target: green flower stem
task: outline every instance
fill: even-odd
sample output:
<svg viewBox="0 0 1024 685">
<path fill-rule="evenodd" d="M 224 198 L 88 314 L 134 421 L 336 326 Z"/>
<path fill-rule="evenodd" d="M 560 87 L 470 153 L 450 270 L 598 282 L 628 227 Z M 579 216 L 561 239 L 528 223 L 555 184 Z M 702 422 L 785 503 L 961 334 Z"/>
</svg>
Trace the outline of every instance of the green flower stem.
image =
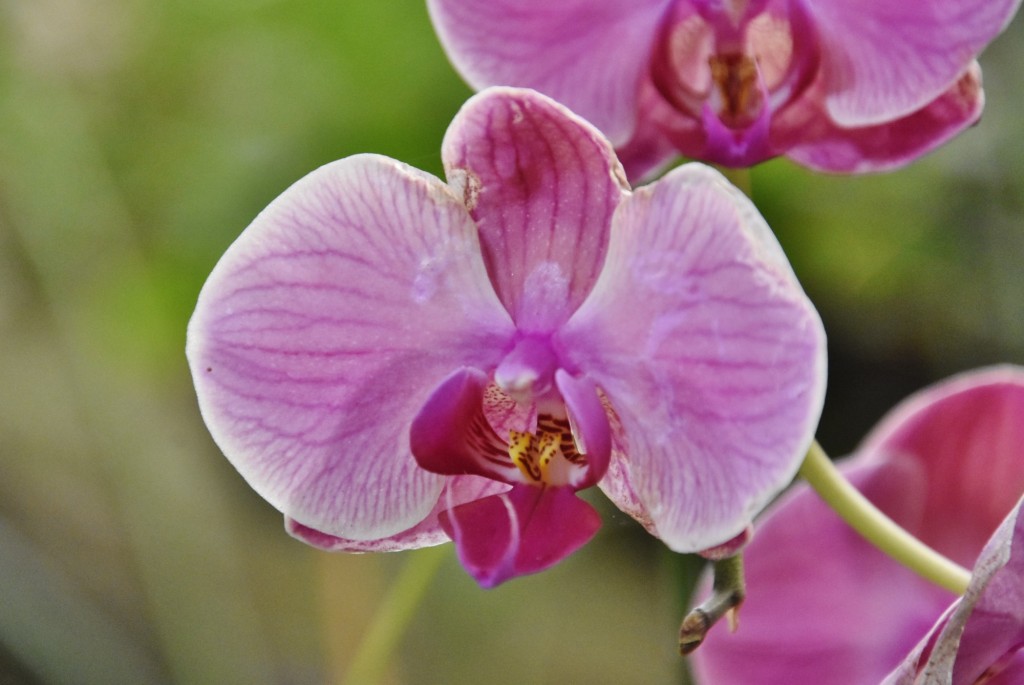
<svg viewBox="0 0 1024 685">
<path fill-rule="evenodd" d="M 970 580 L 970 572 L 924 544 L 894 522 L 880 511 L 846 480 L 836 468 L 818 443 L 814 440 L 800 469 L 799 473 L 828 505 L 845 521 L 868 541 L 887 555 L 926 579 L 958 595 L 963 595 Z"/>
<path fill-rule="evenodd" d="M 746 596 L 743 570 L 742 553 L 712 562 L 714 575 L 712 595 L 703 603 L 689 612 L 682 621 L 679 633 L 679 652 L 684 656 L 690 654 L 700 646 L 712 626 L 724 616 L 729 616 L 730 627 L 735 631 L 736 621 L 736 614 Z"/>
<path fill-rule="evenodd" d="M 381 603 L 352 661 L 345 678 L 346 685 L 375 685 L 381 681 L 396 645 L 411 621 L 442 561 L 451 552 L 448 544 L 405 553 L 409 558 Z"/>
</svg>

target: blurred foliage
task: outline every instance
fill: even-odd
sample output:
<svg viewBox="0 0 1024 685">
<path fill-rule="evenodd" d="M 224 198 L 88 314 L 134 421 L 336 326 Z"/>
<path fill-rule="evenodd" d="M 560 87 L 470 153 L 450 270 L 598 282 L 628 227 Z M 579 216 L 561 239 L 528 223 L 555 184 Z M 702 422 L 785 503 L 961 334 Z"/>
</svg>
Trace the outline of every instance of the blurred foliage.
<svg viewBox="0 0 1024 685">
<path fill-rule="evenodd" d="M 200 287 L 219 255 L 257 213 L 290 183 L 322 163 L 358 152 L 379 152 L 439 174 L 439 144 L 446 126 L 469 91 L 448 66 L 419 1 L 257 0 L 2 0 L 0 9 L 0 683 L 338 683 L 405 556 L 323 555 L 286 537 L 278 514 L 252 493 L 214 447 L 198 415 L 182 351 L 185 326 Z M 1016 25 L 983 58 L 989 102 L 983 124 L 924 161 L 894 174 L 862 178 L 820 177 L 777 161 L 754 170 L 755 195 L 829 329 L 832 375 L 820 439 L 835 453 L 846 452 L 885 409 L 916 388 L 958 370 L 1000 361 L 1024 362 L 1024 170 L 1019 116 L 1024 100 L 1016 78 L 1024 58 Z M 459 569 L 450 553 L 388 668 L 386 683 L 670 683 L 686 677 L 673 642 L 685 595 L 700 564 L 668 553 L 629 519 L 604 503 L 605 527 L 594 543 L 551 572 L 484 593 Z"/>
</svg>

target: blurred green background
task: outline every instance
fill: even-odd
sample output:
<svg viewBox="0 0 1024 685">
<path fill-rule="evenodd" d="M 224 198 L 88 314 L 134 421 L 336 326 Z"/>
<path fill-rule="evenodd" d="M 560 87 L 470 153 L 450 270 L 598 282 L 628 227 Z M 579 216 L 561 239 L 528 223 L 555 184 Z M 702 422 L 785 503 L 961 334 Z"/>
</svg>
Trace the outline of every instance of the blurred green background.
<svg viewBox="0 0 1024 685">
<path fill-rule="evenodd" d="M 279 514 L 248 489 L 210 440 L 197 412 L 183 353 L 185 326 L 199 289 L 220 254 L 261 208 L 293 181 L 321 164 L 356 152 L 381 152 L 439 174 L 439 142 L 468 90 L 448 66 L 419 0 L 0 0 L 0 685 L 50 683 L 340 683 L 401 567 L 432 552 L 372 556 L 331 555 L 308 548 L 285 535 Z M 1024 151 L 1021 29 L 1018 22 L 982 58 L 989 102 L 982 124 L 934 155 L 898 173 L 864 178 L 817 177 L 779 160 L 754 171 L 754 197 L 777 232 L 830 334 L 831 377 L 820 440 L 834 454 L 846 453 L 885 410 L 909 392 L 956 371 L 1000 361 L 1024 362 Z M 458 566 L 450 549 L 382 677 L 384 683 L 681 683 L 686 676 L 674 642 L 686 590 L 700 563 L 668 553 L 627 518 L 604 504 L 605 526 L 594 542 L 551 572 L 482 592 Z"/>
</svg>

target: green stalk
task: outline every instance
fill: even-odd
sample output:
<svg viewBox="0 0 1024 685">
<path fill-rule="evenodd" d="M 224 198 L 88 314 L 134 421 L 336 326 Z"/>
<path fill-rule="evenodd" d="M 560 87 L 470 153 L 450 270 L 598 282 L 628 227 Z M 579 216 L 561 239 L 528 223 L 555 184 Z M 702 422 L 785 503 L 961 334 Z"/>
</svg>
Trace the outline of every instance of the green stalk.
<svg viewBox="0 0 1024 685">
<path fill-rule="evenodd" d="M 742 553 L 738 553 L 732 556 L 712 562 L 714 575 L 712 595 L 703 603 L 689 612 L 682 621 L 679 633 L 679 649 L 681 656 L 689 655 L 701 645 L 710 629 L 724 616 L 729 616 L 730 630 L 736 630 L 736 615 L 746 596 L 743 568 Z"/>
<path fill-rule="evenodd" d="M 409 558 L 380 605 L 351 663 L 344 682 L 348 685 L 375 685 L 381 681 L 395 647 L 411 621 L 442 561 L 451 553 L 448 544 L 437 547 L 427 548 L 407 553 Z"/>
<path fill-rule="evenodd" d="M 799 473 L 828 505 L 845 521 L 869 542 L 887 555 L 924 578 L 958 595 L 963 595 L 970 580 L 970 572 L 929 547 L 903 529 L 878 509 L 847 481 L 830 460 L 818 443 L 814 440 L 800 469 Z"/>
</svg>

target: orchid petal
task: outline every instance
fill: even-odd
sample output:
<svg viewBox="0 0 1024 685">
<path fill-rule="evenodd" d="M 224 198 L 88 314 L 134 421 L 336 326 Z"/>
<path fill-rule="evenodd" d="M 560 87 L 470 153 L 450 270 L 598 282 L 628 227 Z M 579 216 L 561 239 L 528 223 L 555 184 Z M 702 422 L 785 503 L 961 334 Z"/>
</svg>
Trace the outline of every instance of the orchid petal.
<svg viewBox="0 0 1024 685">
<path fill-rule="evenodd" d="M 508 454 L 508 445 L 495 434 L 484 412 L 484 397 L 488 382 L 487 376 L 479 370 L 465 368 L 456 371 L 439 385 L 413 420 L 410 432 L 411 449 L 419 465 L 430 472 L 448 475 L 475 474 L 506 483 L 526 482 Z"/>
<path fill-rule="evenodd" d="M 475 476 L 458 476 L 448 479 L 437 503 L 427 517 L 409 529 L 385 538 L 373 540 L 353 540 L 334 536 L 304 525 L 289 517 L 285 516 L 285 527 L 289 534 L 309 545 L 331 552 L 393 552 L 438 545 L 451 540 L 443 530 L 438 519 L 439 514 L 451 507 L 507 491 L 509 486 L 500 482 Z"/>
<path fill-rule="evenodd" d="M 980 68 L 975 61 L 957 82 L 939 97 L 922 109 L 893 121 L 865 127 L 845 128 L 837 126 L 824 115 L 816 117 L 812 123 L 803 126 L 801 138 L 806 140 L 785 152 L 793 160 L 812 169 L 828 172 L 856 173 L 885 171 L 902 166 L 945 143 L 979 120 L 984 104 Z"/>
<path fill-rule="evenodd" d="M 656 37 L 658 25 L 671 0 L 563 0 L 555 3 L 544 0 L 428 0 L 428 8 L 439 36 L 453 64 L 470 85 L 478 89 L 495 85 L 531 87 L 557 100 L 589 119 L 617 144 L 625 142 L 634 127 L 636 89 L 647 67 L 648 55 Z"/>
<path fill-rule="evenodd" d="M 590 296 L 558 336 L 572 364 L 602 388 L 621 424 L 629 448 L 625 469 L 613 465 L 617 477 L 630 479 L 629 486 L 604 489 L 613 496 L 617 491 L 636 494 L 661 540 L 676 551 L 697 551 L 721 544 L 741 533 L 755 514 L 791 480 L 812 438 L 823 400 L 825 380 L 825 337 L 819 317 L 800 288 L 776 240 L 749 200 L 708 167 L 692 164 L 674 170 L 658 182 L 638 190 L 616 212 L 606 267 Z M 635 502 L 626 501 L 623 509 L 635 510 Z"/>
<path fill-rule="evenodd" d="M 462 566 L 484 587 L 490 588 L 514 577 L 539 572 L 562 560 L 591 539 L 600 526 L 600 517 L 590 505 L 576 497 L 572 488 L 518 485 L 508 492 L 461 505 L 441 514 L 440 521 L 446 532 L 455 541 Z"/>
<path fill-rule="evenodd" d="M 997 682 L 998 674 L 1007 675 L 1002 671 L 1024 645 L 1024 520 L 1019 503 L 994 533 L 979 557 L 966 593 L 885 681 L 882 685 L 908 685 L 936 683 L 968 684 Z M 1020 680 L 1004 680 L 1008 684 Z"/>
<path fill-rule="evenodd" d="M 411 528 L 429 514 L 442 490 L 443 478 L 420 469 L 410 453 L 408 427 L 432 387 L 458 366 L 493 367 L 513 333 L 512 325 L 487 279 L 473 223 L 461 202 L 438 179 L 386 158 L 363 154 L 330 164 L 299 180 L 260 214 L 223 256 L 204 287 L 189 327 L 187 352 L 204 419 L 218 445 L 255 490 L 286 515 L 326 534 L 357 540 L 381 539 Z"/>
<path fill-rule="evenodd" d="M 1004 29 L 1020 4 L 1020 0 L 920 0 L 916 2 L 894 2 L 890 0 L 816 0 L 805 5 L 815 15 L 823 46 L 823 78 L 829 90 L 825 105 L 838 125 L 847 127 L 875 125 L 908 115 L 927 106 L 957 81 L 977 54 Z"/>
<path fill-rule="evenodd" d="M 596 129 L 555 102 L 532 91 L 498 88 L 477 95 L 465 104 L 445 136 L 442 154 L 450 184 L 463 190 L 465 202 L 478 225 L 485 261 L 499 297 L 522 332 L 551 332 L 570 315 L 589 292 L 604 262 L 612 213 L 625 192 L 625 181 L 611 146 Z"/>
<path fill-rule="evenodd" d="M 919 393 L 899 405 L 871 432 L 857 452 L 866 461 L 912 461 L 922 464 L 928 473 L 926 512 L 921 526 L 913 531 L 924 542 L 965 566 L 971 567 L 986 540 L 1016 503 L 1024 489 L 1024 470 L 1021 466 L 1024 455 L 1024 369 L 1009 365 L 962 374 Z"/>
</svg>

